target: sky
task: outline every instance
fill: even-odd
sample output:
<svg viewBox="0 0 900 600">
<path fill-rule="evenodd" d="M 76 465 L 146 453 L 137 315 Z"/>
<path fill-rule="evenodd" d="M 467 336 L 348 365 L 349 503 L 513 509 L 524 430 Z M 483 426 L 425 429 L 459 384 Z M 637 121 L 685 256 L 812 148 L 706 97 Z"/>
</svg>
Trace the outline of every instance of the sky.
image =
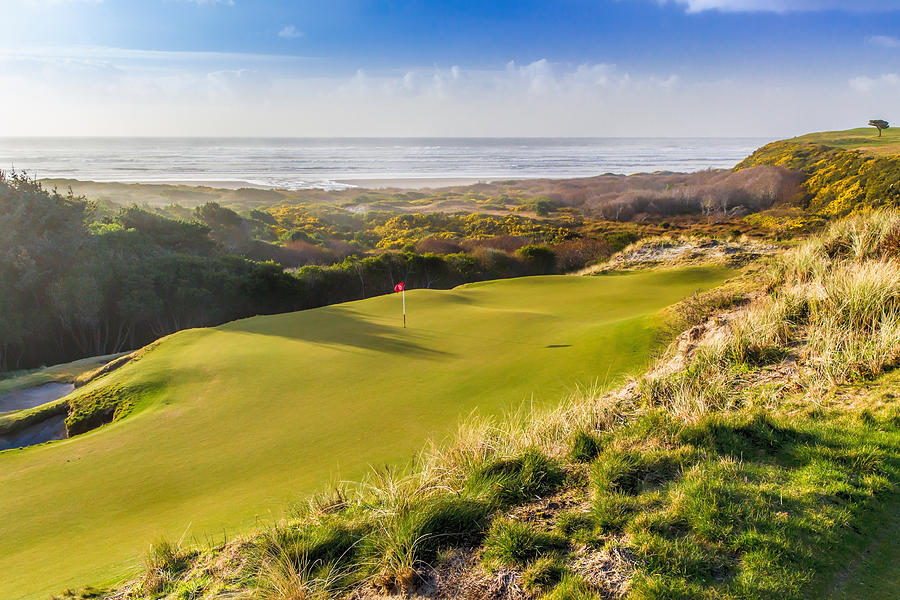
<svg viewBox="0 0 900 600">
<path fill-rule="evenodd" d="M 900 119 L 900 0 L 289 0 L 0 0 L 0 136 L 523 136 L 742 136 L 783 137 L 810 131 L 861 127 L 871 118 Z"/>
</svg>

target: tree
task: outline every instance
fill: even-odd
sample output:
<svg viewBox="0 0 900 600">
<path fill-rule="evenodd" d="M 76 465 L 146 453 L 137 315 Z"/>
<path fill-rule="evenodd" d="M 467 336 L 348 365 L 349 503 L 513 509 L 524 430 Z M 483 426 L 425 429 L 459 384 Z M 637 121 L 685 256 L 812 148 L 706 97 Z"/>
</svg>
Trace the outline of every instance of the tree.
<svg viewBox="0 0 900 600">
<path fill-rule="evenodd" d="M 889 128 L 889 124 L 887 121 L 880 119 L 874 119 L 869 121 L 867 125 L 877 127 L 879 138 L 882 134 L 882 130 Z"/>
</svg>

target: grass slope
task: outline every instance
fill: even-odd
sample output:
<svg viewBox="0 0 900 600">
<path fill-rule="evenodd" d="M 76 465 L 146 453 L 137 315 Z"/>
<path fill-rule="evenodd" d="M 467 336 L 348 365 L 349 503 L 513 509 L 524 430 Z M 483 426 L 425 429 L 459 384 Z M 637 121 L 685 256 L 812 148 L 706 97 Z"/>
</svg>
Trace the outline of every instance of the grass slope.
<svg viewBox="0 0 900 600">
<path fill-rule="evenodd" d="M 890 128 L 883 131 L 880 138 L 875 127 L 862 127 L 846 130 L 819 132 L 807 134 L 786 140 L 795 143 L 806 143 L 824 145 L 849 150 L 858 150 L 867 154 L 882 156 L 900 154 L 900 128 Z"/>
<path fill-rule="evenodd" d="M 399 329 L 399 297 L 388 296 L 303 312 L 241 320 L 217 328 L 185 331 L 167 338 L 139 360 L 81 389 L 86 395 L 100 388 L 125 390 L 134 406 L 133 415 L 88 434 L 50 445 L 0 453 L 0 549 L 0 598 L 36 598 L 70 585 L 111 581 L 137 567 L 134 557 L 157 537 L 191 535 L 219 537 L 278 515 L 287 500 L 320 487 L 336 475 L 359 478 L 371 464 L 398 461 L 411 455 L 427 437 L 447 434 L 460 417 L 474 410 L 493 415 L 527 399 L 554 401 L 575 385 L 608 380 L 645 365 L 655 344 L 657 311 L 700 288 L 710 287 L 729 275 L 726 269 L 709 267 L 585 278 L 539 277 L 476 284 L 450 291 L 415 290 L 407 294 L 410 329 Z"/>
</svg>

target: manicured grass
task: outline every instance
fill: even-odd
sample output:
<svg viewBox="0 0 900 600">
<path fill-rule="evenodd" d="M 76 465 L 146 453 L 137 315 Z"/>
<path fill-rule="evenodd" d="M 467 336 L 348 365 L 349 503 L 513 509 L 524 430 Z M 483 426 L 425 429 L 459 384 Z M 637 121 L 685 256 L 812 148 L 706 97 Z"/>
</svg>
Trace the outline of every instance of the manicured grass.
<svg viewBox="0 0 900 600">
<path fill-rule="evenodd" d="M 0 453 L 0 574 L 0 598 L 40 598 L 69 586 L 110 582 L 140 568 L 138 556 L 159 537 L 218 539 L 279 516 L 286 503 L 340 477 L 355 479 L 372 465 L 407 460 L 428 438 L 451 433 L 459 419 L 473 411 L 493 415 L 524 402 L 555 402 L 578 384 L 605 383 L 646 365 L 658 341 L 659 309 L 729 276 L 726 268 L 696 268 L 591 277 L 538 277 L 474 284 L 451 291 L 408 291 L 409 329 L 399 328 L 399 296 L 388 296 L 297 313 L 248 319 L 209 329 L 189 330 L 169 337 L 137 361 L 81 389 L 84 394 L 108 385 L 133 390 L 134 412 L 126 418 L 73 439 L 34 448 Z"/>
<path fill-rule="evenodd" d="M 847 130 L 820 132 L 808 134 L 792 138 L 787 141 L 806 143 L 820 144 L 850 150 L 859 150 L 869 154 L 881 156 L 900 154 L 900 128 L 893 127 L 883 131 L 880 138 L 875 127 L 861 127 Z"/>
</svg>

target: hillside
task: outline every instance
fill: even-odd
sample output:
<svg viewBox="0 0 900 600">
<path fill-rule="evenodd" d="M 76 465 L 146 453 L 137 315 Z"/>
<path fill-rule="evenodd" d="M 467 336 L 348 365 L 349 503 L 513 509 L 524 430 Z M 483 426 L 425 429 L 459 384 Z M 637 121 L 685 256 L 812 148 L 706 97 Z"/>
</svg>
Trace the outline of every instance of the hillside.
<svg viewBox="0 0 900 600">
<path fill-rule="evenodd" d="M 784 168 L 803 175 L 794 197 L 777 203 L 771 208 L 745 217 L 745 221 L 755 226 L 769 229 L 781 234 L 794 235 L 819 228 L 831 219 L 874 209 L 900 207 L 900 157 L 894 152 L 899 149 L 900 131 L 888 128 L 879 139 L 873 128 L 811 134 L 772 143 L 762 147 L 735 167 L 737 171 L 765 166 Z M 877 146 L 878 152 L 869 151 Z"/>
<path fill-rule="evenodd" d="M 785 140 L 797 144 L 804 144 L 821 145 L 848 150 L 856 150 L 868 155 L 883 156 L 900 154 L 900 129 L 894 128 L 883 130 L 880 137 L 875 127 L 860 127 L 855 129 L 810 133 Z"/>
<path fill-rule="evenodd" d="M 117 422 L 65 441 L 0 454 L 0 512 L 5 518 L 0 533 L 0 598 L 35 598 L 84 582 L 107 583 L 134 571 L 140 552 L 160 537 L 219 540 L 281 516 L 287 503 L 341 477 L 359 479 L 371 465 L 404 462 L 432 436 L 440 438 L 471 412 L 494 415 L 524 402 L 553 403 L 577 386 L 604 385 L 645 364 L 657 343 L 659 310 L 700 289 L 713 286 L 729 275 L 729 269 L 714 267 L 591 277 L 538 277 L 473 284 L 450 291 L 414 290 L 407 293 L 409 329 L 400 328 L 400 297 L 392 295 L 312 310 L 236 321 L 216 328 L 186 330 L 163 339 L 134 361 L 70 395 L 69 431 L 91 421 L 91 415 L 115 410 Z"/>
<path fill-rule="evenodd" d="M 501 420 L 473 420 L 450 445 L 430 448 L 410 474 L 378 472 L 361 488 L 343 487 L 313 498 L 289 517 L 240 539 L 196 547 L 170 541 L 157 543 L 146 556 L 144 573 L 105 597 L 114 598 L 382 598 L 386 594 L 433 598 L 573 599 L 628 598 L 889 598 L 897 595 L 890 528 L 900 510 L 900 380 L 893 370 L 900 359 L 899 214 L 882 212 L 844 220 L 737 281 L 681 306 L 697 320 L 648 371 L 615 391 L 577 394 L 560 408 L 536 409 Z"/>
</svg>

